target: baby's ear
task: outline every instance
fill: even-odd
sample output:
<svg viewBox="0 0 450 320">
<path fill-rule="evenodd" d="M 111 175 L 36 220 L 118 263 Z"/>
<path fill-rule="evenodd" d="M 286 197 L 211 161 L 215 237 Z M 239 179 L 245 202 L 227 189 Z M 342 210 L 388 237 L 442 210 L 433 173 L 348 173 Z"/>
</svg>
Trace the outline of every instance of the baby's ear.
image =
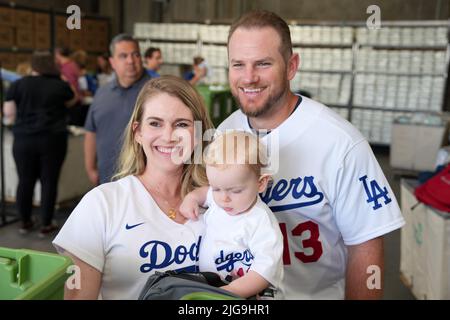
<svg viewBox="0 0 450 320">
<path fill-rule="evenodd" d="M 259 179 L 258 184 L 258 192 L 260 193 L 264 192 L 267 187 L 268 183 L 271 178 L 272 177 L 268 174 L 262 174 Z"/>
</svg>

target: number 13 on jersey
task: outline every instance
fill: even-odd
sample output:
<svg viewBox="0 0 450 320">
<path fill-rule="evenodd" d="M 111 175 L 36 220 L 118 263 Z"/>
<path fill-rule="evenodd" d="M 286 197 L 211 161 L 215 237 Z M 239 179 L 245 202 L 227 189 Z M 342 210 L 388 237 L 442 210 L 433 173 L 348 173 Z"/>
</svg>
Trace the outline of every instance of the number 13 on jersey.
<svg viewBox="0 0 450 320">
<path fill-rule="evenodd" d="M 318 225 L 312 221 L 307 221 L 299 224 L 291 230 L 287 230 L 286 223 L 280 223 L 280 228 L 283 235 L 283 248 L 284 246 L 283 255 L 283 265 L 291 265 L 291 260 L 289 244 L 289 240 L 294 241 L 302 236 L 308 230 L 310 234 L 309 238 L 301 240 L 302 249 L 311 248 L 313 253 L 307 255 L 305 252 L 294 252 L 294 256 L 298 259 L 304 263 L 309 263 L 318 261 L 322 254 L 323 253 L 322 244 L 319 239 L 320 235 Z M 290 232 L 290 239 L 288 236 L 288 232 Z"/>
</svg>

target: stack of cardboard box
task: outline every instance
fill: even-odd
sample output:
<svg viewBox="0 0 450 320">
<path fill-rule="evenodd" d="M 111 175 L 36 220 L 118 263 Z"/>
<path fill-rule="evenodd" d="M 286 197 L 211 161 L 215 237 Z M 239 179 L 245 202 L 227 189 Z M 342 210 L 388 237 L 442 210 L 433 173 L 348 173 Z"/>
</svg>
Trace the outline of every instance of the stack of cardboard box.
<svg viewBox="0 0 450 320">
<path fill-rule="evenodd" d="M 48 12 L 13 8 L 5 6 L 0 6 L 0 60 L 3 68 L 15 71 L 17 64 L 30 60 L 32 50 L 47 50 L 51 49 L 52 39 L 52 15 Z M 88 61 L 89 69 L 95 69 L 96 63 L 96 55 L 108 51 L 109 40 L 109 23 L 107 19 L 81 18 L 81 29 L 68 30 L 67 23 L 68 16 L 63 14 L 56 14 L 54 17 L 54 44 L 57 46 L 66 47 L 72 50 L 85 50 L 89 55 Z"/>
</svg>

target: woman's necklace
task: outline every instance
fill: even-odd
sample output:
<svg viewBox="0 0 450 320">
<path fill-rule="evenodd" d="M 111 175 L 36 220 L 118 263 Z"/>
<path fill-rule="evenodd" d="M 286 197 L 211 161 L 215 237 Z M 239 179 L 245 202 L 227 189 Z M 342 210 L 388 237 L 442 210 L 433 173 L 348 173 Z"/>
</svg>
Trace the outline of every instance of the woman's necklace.
<svg viewBox="0 0 450 320">
<path fill-rule="evenodd" d="M 178 201 L 175 206 L 172 206 L 161 193 L 157 188 L 150 188 L 150 186 L 146 186 L 147 190 L 152 194 L 157 194 L 158 198 L 159 198 L 165 203 L 168 208 L 168 212 L 166 214 L 170 219 L 175 220 L 177 213 L 177 208 L 178 208 L 181 201 Z"/>
</svg>

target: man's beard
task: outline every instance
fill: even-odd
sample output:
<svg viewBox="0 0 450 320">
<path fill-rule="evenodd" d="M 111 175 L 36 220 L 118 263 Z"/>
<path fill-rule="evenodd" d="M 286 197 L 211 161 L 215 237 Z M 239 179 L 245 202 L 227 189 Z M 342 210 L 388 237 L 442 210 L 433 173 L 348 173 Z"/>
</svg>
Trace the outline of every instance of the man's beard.
<svg viewBox="0 0 450 320">
<path fill-rule="evenodd" d="M 238 103 L 242 112 L 247 116 L 252 118 L 261 116 L 266 115 L 275 107 L 276 107 L 288 89 L 286 87 L 285 90 L 280 90 L 280 92 L 273 96 L 269 96 L 268 100 L 267 101 L 262 107 L 252 111 L 251 110 L 247 110 L 239 98 L 239 96 L 234 96 Z"/>
</svg>

